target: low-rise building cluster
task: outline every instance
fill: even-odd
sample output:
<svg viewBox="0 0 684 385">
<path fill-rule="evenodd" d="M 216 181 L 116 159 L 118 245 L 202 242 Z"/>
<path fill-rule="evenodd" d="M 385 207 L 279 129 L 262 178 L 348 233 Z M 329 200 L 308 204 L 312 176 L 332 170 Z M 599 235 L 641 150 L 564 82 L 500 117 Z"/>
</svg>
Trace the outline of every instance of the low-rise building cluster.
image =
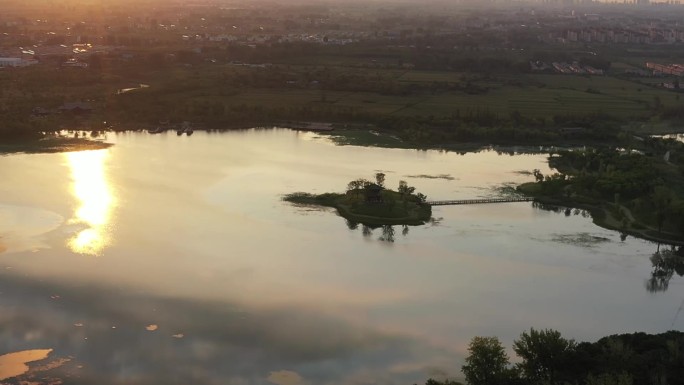
<svg viewBox="0 0 684 385">
<path fill-rule="evenodd" d="M 563 74 L 581 74 L 600 75 L 604 75 L 604 71 L 602 69 L 598 69 L 588 65 L 584 65 L 577 62 L 568 63 L 564 62 L 553 62 L 549 65 L 548 63 L 539 61 L 530 62 L 530 69 L 533 71 L 552 71 Z"/>
<path fill-rule="evenodd" d="M 646 62 L 646 67 L 651 70 L 652 70 L 654 75 L 665 75 L 684 76 L 684 64 L 662 64 L 650 62 Z"/>
<path fill-rule="evenodd" d="M 611 28 L 587 28 L 585 29 L 571 29 L 558 33 L 553 33 L 545 36 L 545 40 L 553 40 L 563 42 L 610 43 L 635 44 L 671 44 L 684 42 L 684 29 L 633 29 Z"/>
</svg>

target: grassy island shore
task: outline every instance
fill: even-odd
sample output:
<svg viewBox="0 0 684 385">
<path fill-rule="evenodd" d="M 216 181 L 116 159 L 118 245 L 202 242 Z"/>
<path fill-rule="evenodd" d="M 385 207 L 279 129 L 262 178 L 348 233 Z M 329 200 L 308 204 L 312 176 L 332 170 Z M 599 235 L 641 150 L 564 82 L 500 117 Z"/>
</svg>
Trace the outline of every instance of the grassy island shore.
<svg viewBox="0 0 684 385">
<path fill-rule="evenodd" d="M 528 182 L 517 187 L 518 191 L 528 196 L 533 196 L 536 203 L 542 207 L 568 208 L 579 209 L 588 211 L 591 215 L 593 223 L 601 227 L 612 230 L 618 231 L 623 234 L 632 236 L 654 242 L 680 246 L 684 246 L 684 236 L 669 231 L 659 230 L 654 226 L 649 225 L 644 222 L 645 218 L 635 218 L 633 213 L 625 206 L 607 202 L 599 202 L 575 197 L 575 199 L 540 195 L 537 183 L 533 182 Z M 626 215 L 630 220 L 624 221 Z"/>
<path fill-rule="evenodd" d="M 537 169 L 532 173 L 537 181 L 518 185 L 518 191 L 532 197 L 541 204 L 555 205 L 589 210 L 596 225 L 656 242 L 684 245 L 684 183 L 681 176 L 684 172 L 684 146 L 679 142 L 655 140 L 646 144 L 643 151 L 608 149 L 589 149 L 581 151 L 561 151 L 549 157 L 549 164 L 559 172 L 544 176 Z"/>
</svg>

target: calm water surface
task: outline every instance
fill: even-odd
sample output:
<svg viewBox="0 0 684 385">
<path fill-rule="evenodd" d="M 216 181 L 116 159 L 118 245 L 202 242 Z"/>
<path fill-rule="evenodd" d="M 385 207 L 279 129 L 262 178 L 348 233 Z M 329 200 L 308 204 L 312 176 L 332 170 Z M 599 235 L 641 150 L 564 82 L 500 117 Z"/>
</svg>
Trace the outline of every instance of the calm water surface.
<svg viewBox="0 0 684 385">
<path fill-rule="evenodd" d="M 0 160 L 0 356 L 13 365 L 0 370 L 0 379 L 25 373 L 6 381 L 58 379 L 68 384 L 411 384 L 435 376 L 458 377 L 468 341 L 475 335 L 497 335 L 507 347 L 528 327 L 558 329 L 568 338 L 591 341 L 608 334 L 637 331 L 656 332 L 684 328 L 684 317 L 675 316 L 684 296 L 681 280 L 676 275 L 666 292 L 650 293 L 645 289 L 656 245 L 596 227 L 588 217 L 540 210 L 527 203 L 439 207 L 433 209 L 434 222 L 418 227 L 370 230 L 349 225 L 331 210 L 296 206 L 280 201 L 283 194 L 296 191 L 323 192 L 344 190 L 347 181 L 383 171 L 391 188 L 403 179 L 433 200 L 498 196 L 506 185 L 532 179 L 519 171 L 548 170 L 544 155 L 500 155 L 492 151 L 463 155 L 442 152 L 335 146 L 314 135 L 285 130 L 253 130 L 222 133 L 196 132 L 192 137 L 133 133 L 109 134 L 114 146 L 105 150 L 60 154 L 3 156 Z"/>
</svg>

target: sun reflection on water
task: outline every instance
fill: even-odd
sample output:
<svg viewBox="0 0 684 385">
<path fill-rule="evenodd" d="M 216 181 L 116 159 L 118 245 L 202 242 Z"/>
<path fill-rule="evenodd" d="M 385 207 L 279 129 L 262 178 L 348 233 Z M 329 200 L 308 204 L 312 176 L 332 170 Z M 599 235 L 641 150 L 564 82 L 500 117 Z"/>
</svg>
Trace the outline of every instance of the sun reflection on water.
<svg viewBox="0 0 684 385">
<path fill-rule="evenodd" d="M 72 175 L 72 192 L 80 204 L 71 223 L 88 225 L 88 228 L 79 231 L 76 236 L 69 240 L 68 244 L 72 251 L 83 254 L 99 255 L 109 243 L 109 223 L 114 202 L 114 198 L 105 174 L 105 161 L 108 155 L 108 150 L 97 150 L 93 151 L 86 151 L 65 153 Z"/>
</svg>

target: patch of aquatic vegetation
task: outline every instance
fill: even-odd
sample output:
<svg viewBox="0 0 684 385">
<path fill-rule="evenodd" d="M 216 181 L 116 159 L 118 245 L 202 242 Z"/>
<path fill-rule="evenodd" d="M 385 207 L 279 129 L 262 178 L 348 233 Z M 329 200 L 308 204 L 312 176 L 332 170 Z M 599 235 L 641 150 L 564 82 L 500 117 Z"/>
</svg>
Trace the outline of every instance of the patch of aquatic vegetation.
<svg viewBox="0 0 684 385">
<path fill-rule="evenodd" d="M 524 197 L 516 189 L 517 185 L 512 182 L 507 182 L 497 186 L 493 188 L 494 192 L 494 198 L 515 198 Z"/>
<path fill-rule="evenodd" d="M 334 197 L 327 196 L 324 194 L 320 196 L 313 194 L 302 192 L 295 192 L 283 196 L 282 200 L 290 202 L 293 205 L 298 208 L 298 212 L 305 215 L 311 212 L 324 212 L 332 209 L 334 202 Z"/>
<path fill-rule="evenodd" d="M 434 179 L 454 180 L 457 178 L 455 178 L 449 174 L 439 174 L 435 175 L 423 174 L 419 174 L 417 175 L 405 175 L 405 177 L 410 178 Z"/>
<path fill-rule="evenodd" d="M 307 206 L 312 205 L 321 205 L 333 207 L 335 206 L 336 200 L 343 196 L 340 194 L 328 193 L 319 195 L 303 192 L 295 192 L 293 193 L 285 194 L 282 199 L 282 200 L 299 205 Z"/>
<path fill-rule="evenodd" d="M 583 247 L 594 247 L 600 244 L 612 241 L 610 239 L 603 237 L 597 236 L 587 233 L 578 233 L 576 234 L 558 234 L 553 237 L 551 241 L 555 242 L 572 245 Z"/>
<path fill-rule="evenodd" d="M 401 148 L 411 148 L 411 146 L 395 136 L 383 134 L 376 131 L 359 129 L 347 129 L 343 130 L 337 130 L 330 132 L 324 132 L 318 133 L 318 137 L 322 138 L 326 138 L 337 145 L 367 146 L 372 147 Z"/>
<path fill-rule="evenodd" d="M 517 185 L 512 182 L 507 182 L 492 186 L 468 186 L 468 189 L 474 191 L 472 199 L 490 199 L 513 198 L 521 198 L 525 196 L 521 194 L 516 190 Z"/>
<path fill-rule="evenodd" d="M 512 173 L 520 175 L 530 176 L 534 175 L 532 174 L 534 173 L 528 170 L 516 170 L 518 171 L 513 171 Z"/>
</svg>

